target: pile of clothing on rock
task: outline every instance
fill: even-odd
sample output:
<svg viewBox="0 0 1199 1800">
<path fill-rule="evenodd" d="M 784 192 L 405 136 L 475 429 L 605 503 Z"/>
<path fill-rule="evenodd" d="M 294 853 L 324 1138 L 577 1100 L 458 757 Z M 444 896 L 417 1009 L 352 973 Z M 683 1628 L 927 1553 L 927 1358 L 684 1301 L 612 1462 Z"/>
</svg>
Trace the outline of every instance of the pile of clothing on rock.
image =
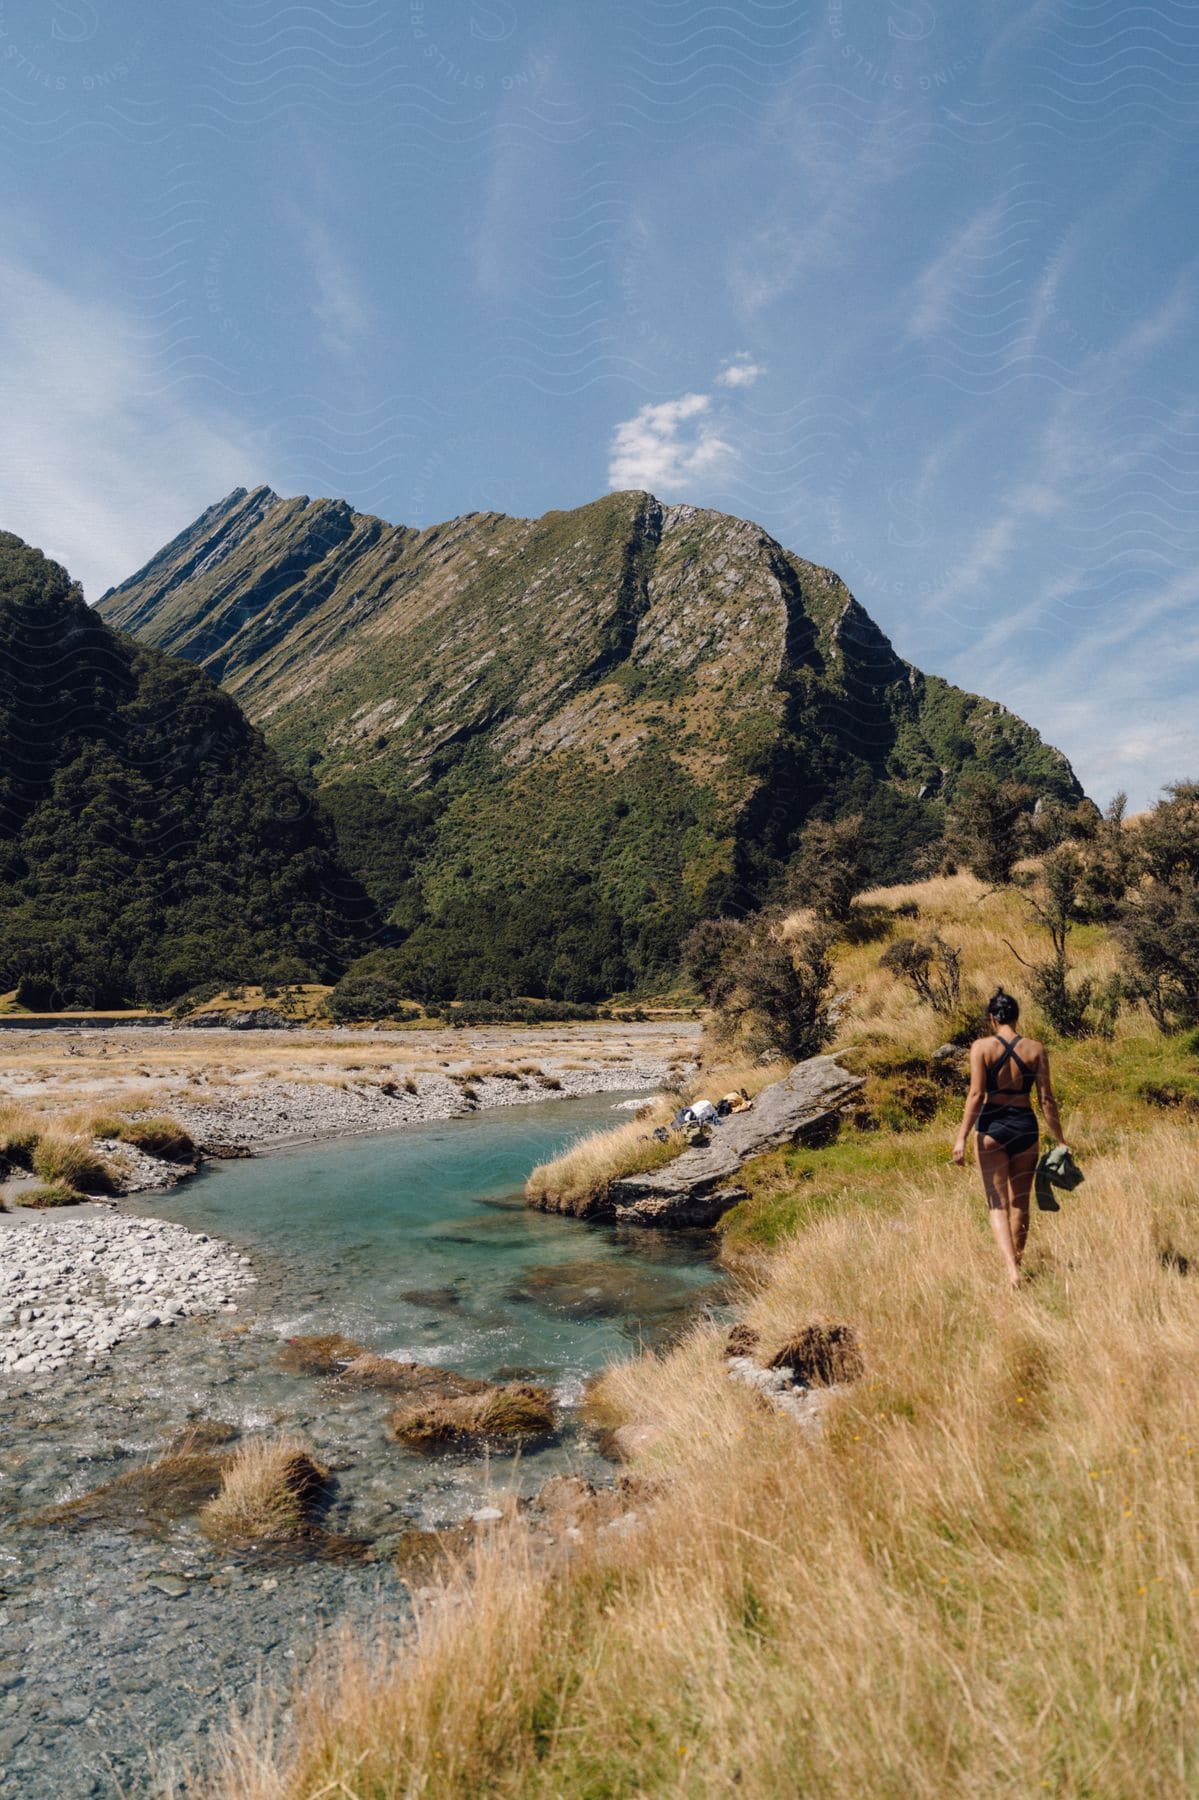
<svg viewBox="0 0 1199 1800">
<path fill-rule="evenodd" d="M 710 1127 L 717 1126 L 731 1114 L 744 1111 L 752 1107 L 753 1103 L 744 1088 L 726 1093 L 716 1102 L 706 1098 L 698 1100 L 677 1112 L 668 1127 L 658 1127 L 653 1134 L 658 1141 L 667 1142 L 676 1132 L 681 1132 L 692 1146 L 700 1146 L 708 1144 Z"/>
</svg>

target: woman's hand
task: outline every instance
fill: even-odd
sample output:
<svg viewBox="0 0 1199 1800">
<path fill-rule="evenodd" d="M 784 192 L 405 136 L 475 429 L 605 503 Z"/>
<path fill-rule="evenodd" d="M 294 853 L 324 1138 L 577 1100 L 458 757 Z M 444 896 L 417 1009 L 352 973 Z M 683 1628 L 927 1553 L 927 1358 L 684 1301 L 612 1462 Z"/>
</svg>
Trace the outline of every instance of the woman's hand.
<svg viewBox="0 0 1199 1800">
<path fill-rule="evenodd" d="M 959 1166 L 964 1164 L 966 1153 L 966 1140 L 960 1136 L 954 1142 L 952 1153 L 952 1162 Z"/>
</svg>

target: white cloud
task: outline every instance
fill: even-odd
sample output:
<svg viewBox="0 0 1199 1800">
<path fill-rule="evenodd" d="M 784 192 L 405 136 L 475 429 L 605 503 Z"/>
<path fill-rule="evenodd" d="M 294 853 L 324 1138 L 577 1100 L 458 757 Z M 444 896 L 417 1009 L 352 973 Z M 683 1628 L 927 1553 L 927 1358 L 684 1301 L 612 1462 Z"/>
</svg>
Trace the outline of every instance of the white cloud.
<svg viewBox="0 0 1199 1800">
<path fill-rule="evenodd" d="M 955 311 L 984 274 L 993 273 L 991 265 L 1004 240 L 1001 228 L 1005 215 L 1016 203 L 1000 200 L 982 208 L 952 236 L 939 253 L 928 263 L 915 280 L 912 309 L 906 327 L 908 340 L 923 340 L 935 336 L 951 322 Z"/>
<path fill-rule="evenodd" d="M 301 223 L 301 244 L 308 263 L 314 289 L 313 309 L 325 346 L 339 356 L 349 356 L 368 329 L 369 313 L 359 291 L 357 280 L 345 256 L 326 224 L 322 220 L 309 218 Z"/>
<path fill-rule="evenodd" d="M 645 488 L 666 496 L 683 492 L 692 481 L 717 474 L 726 468 L 734 456 L 733 446 L 722 436 L 711 414 L 711 398 L 707 394 L 689 393 L 674 400 L 643 406 L 632 418 L 616 425 L 610 450 L 609 483 L 614 490 Z"/>
<path fill-rule="evenodd" d="M 0 259 L 0 491 L 4 495 L 0 523 L 64 564 L 93 601 L 104 588 L 126 577 L 208 505 L 235 486 L 261 480 L 262 449 L 236 421 L 196 407 L 172 381 L 171 367 L 146 347 L 145 324 L 105 304 L 79 298 L 9 256 Z"/>
<path fill-rule="evenodd" d="M 716 384 L 734 389 L 751 387 L 757 380 L 767 372 L 765 365 L 753 361 L 748 352 L 743 351 L 738 353 L 723 366 L 716 377 Z"/>
</svg>

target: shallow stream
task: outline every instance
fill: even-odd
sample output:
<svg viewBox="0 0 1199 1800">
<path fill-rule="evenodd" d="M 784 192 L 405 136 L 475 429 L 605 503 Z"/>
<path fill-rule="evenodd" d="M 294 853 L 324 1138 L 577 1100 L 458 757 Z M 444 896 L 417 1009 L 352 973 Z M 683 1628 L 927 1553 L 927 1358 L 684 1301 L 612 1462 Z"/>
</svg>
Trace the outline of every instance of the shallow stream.
<svg viewBox="0 0 1199 1800">
<path fill-rule="evenodd" d="M 619 1095 L 484 1112 L 470 1119 L 328 1142 L 214 1167 L 164 1198 L 123 1204 L 223 1238 L 250 1254 L 258 1282 L 239 1296 L 239 1312 L 146 1333 L 119 1348 L 107 1370 L 68 1370 L 0 1388 L 0 1793 L 35 1799 L 183 1790 L 165 1772 L 175 1755 L 193 1753 L 211 1725 L 251 1695 L 256 1679 L 281 1688 L 308 1657 L 322 1623 L 401 1624 L 407 1603 L 388 1556 L 402 1531 L 458 1521 L 506 1490 L 531 1491 L 556 1470 L 609 1473 L 577 1413 L 585 1378 L 613 1358 L 663 1341 L 721 1293 L 709 1236 L 616 1231 L 529 1211 L 519 1196 L 529 1169 L 583 1133 L 620 1121 Z M 75 1530 L 21 1523 L 36 1509 L 66 1501 L 135 1466 L 198 1418 L 249 1432 L 280 1429 L 302 1435 L 336 1471 L 329 1529 L 371 1540 L 369 1557 L 349 1563 L 286 1560 L 270 1566 L 211 1546 L 189 1518 L 165 1528 L 112 1518 Z M 563 1425 L 556 1442 L 518 1459 L 403 1452 L 384 1435 L 388 1395 L 345 1391 L 277 1367 L 285 1337 L 338 1331 L 373 1349 L 496 1379 L 534 1378 L 556 1389 Z"/>
</svg>

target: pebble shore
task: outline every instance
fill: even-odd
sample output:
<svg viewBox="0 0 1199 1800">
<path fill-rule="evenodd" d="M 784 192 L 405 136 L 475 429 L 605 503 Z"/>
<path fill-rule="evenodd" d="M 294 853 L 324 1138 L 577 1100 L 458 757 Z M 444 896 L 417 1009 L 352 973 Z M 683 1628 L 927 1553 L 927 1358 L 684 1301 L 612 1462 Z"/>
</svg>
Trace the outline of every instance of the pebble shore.
<svg viewBox="0 0 1199 1800">
<path fill-rule="evenodd" d="M 92 1365 L 105 1361 L 118 1344 L 143 1330 L 172 1327 L 192 1315 L 236 1311 L 236 1294 L 254 1279 L 247 1257 L 208 1237 L 171 1223 L 90 1210 L 87 1217 L 25 1219 L 6 1216 L 0 1223 L 0 1373 L 18 1375 L 51 1373 L 77 1357 Z"/>
<path fill-rule="evenodd" d="M 170 1112 L 200 1143 L 232 1141 L 263 1150 L 306 1139 L 388 1130 L 458 1118 L 494 1108 L 633 1089 L 655 1090 L 668 1076 L 663 1058 L 643 1056 L 583 1069 L 569 1069 L 547 1061 L 541 1075 L 515 1079 L 484 1076 L 467 1081 L 440 1074 L 421 1073 L 411 1077 L 411 1087 L 373 1076 L 339 1082 L 278 1078 L 242 1087 L 212 1087 L 199 1098 L 171 1099 Z"/>
</svg>

